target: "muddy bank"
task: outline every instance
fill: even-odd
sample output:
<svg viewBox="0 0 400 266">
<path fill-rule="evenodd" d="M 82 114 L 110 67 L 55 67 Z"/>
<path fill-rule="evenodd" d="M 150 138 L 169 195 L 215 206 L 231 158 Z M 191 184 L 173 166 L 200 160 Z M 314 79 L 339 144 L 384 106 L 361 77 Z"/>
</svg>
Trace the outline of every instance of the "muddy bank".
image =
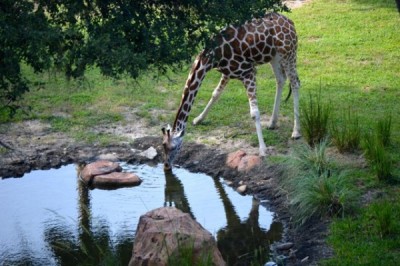
<svg viewBox="0 0 400 266">
<path fill-rule="evenodd" d="M 54 132 L 48 127 L 37 124 L 39 122 L 31 121 L 22 126 L 2 128 L 0 132 L 0 140 L 2 144 L 0 156 L 0 177 L 17 177 L 36 169 L 43 169 L 56 168 L 70 163 L 80 164 L 91 162 L 99 159 L 103 159 L 133 163 L 157 164 L 162 162 L 161 137 L 138 137 L 132 142 L 118 142 L 106 146 L 98 145 L 92 145 L 77 142 L 60 133 Z M 275 165 L 269 165 L 265 160 L 261 165 L 246 172 L 240 172 L 227 166 L 226 162 L 229 151 L 224 147 L 214 146 L 212 147 L 192 142 L 185 142 L 181 152 L 175 162 L 179 166 L 194 172 L 202 172 L 214 177 L 222 177 L 231 181 L 234 187 L 244 184 L 247 186 L 246 194 L 250 194 L 260 199 L 266 199 L 269 209 L 276 213 L 276 220 L 281 221 L 285 226 L 284 241 L 293 242 L 296 253 L 297 262 L 304 258 L 309 257 L 308 261 L 304 265 L 312 265 L 321 259 L 329 257 L 332 253 L 325 243 L 325 239 L 327 232 L 327 222 L 321 221 L 312 221 L 300 229 L 293 228 L 290 222 L 291 218 L 288 211 L 285 197 L 277 196 L 277 181 L 282 173 L 282 169 Z M 157 149 L 157 155 L 151 160 L 142 153 L 151 147 Z"/>
</svg>

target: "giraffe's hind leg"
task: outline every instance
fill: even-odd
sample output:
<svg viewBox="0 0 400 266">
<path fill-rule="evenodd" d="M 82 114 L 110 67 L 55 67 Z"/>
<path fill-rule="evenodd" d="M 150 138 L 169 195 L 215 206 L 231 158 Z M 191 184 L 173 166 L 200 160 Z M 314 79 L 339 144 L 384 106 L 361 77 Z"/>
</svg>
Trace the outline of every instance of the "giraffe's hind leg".
<svg viewBox="0 0 400 266">
<path fill-rule="evenodd" d="M 299 96 L 300 82 L 296 68 L 296 64 L 291 64 L 284 68 L 286 72 L 290 81 L 290 88 L 292 92 L 293 96 L 294 121 L 293 131 L 291 137 L 294 139 L 299 139 L 301 136 L 300 125 L 300 121 L 299 100 Z"/>
<path fill-rule="evenodd" d="M 226 86 L 227 82 L 228 84 L 229 79 L 227 76 L 223 75 L 220 80 L 219 84 L 218 85 L 215 89 L 212 94 L 212 96 L 202 113 L 193 120 L 193 125 L 196 125 L 203 121 L 207 115 L 211 107 L 218 99 L 220 95 Z"/>
<path fill-rule="evenodd" d="M 277 127 L 281 98 L 283 87 L 285 83 L 287 78 L 284 69 L 280 63 L 277 59 L 275 59 L 271 61 L 271 65 L 276 79 L 276 91 L 273 110 L 270 120 L 267 126 L 269 130 L 270 129 L 274 129 Z"/>
</svg>

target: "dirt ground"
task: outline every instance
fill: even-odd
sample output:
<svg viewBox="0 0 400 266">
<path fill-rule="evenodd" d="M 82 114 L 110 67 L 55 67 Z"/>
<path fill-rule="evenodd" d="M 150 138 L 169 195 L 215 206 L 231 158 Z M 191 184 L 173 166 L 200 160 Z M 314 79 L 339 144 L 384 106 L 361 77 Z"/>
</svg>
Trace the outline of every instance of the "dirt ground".
<svg viewBox="0 0 400 266">
<path fill-rule="evenodd" d="M 49 125 L 36 120 L 0 126 L 0 177 L 17 177 L 35 169 L 46 169 L 59 167 L 63 165 L 73 163 L 77 164 L 86 163 L 100 159 L 123 161 L 131 163 L 141 163 L 156 164 L 162 162 L 162 154 L 161 145 L 162 139 L 161 130 L 155 127 L 149 128 L 132 116 L 127 123 L 110 126 L 99 126 L 94 130 L 99 133 L 110 133 L 118 137 L 126 137 L 126 142 L 117 141 L 107 146 L 80 143 L 61 133 L 53 131 Z M 227 166 L 226 162 L 228 154 L 233 151 L 240 149 L 250 154 L 257 154 L 257 149 L 242 141 L 224 140 L 215 134 L 212 147 L 202 144 L 201 140 L 194 142 L 185 142 L 181 151 L 175 162 L 179 166 L 194 172 L 202 172 L 212 176 L 221 176 L 228 180 L 232 181 L 232 186 L 237 187 L 243 184 L 247 185 L 246 194 L 253 195 L 257 198 L 267 200 L 268 208 L 276 213 L 275 219 L 282 222 L 286 230 L 282 242 L 294 242 L 293 250 L 297 250 L 295 259 L 291 261 L 291 265 L 316 265 L 318 261 L 332 255 L 331 249 L 326 245 L 325 238 L 327 234 L 327 221 L 313 221 L 298 229 L 294 228 L 291 223 L 291 218 L 288 211 L 285 197 L 277 195 L 277 182 L 282 172 L 277 166 L 269 165 L 266 161 L 259 166 L 246 172 L 240 172 Z M 158 155 L 153 159 L 147 158 L 141 153 L 151 147 L 156 148 Z M 300 263 L 304 258 L 309 258 L 306 262 Z M 271 152 L 275 152 L 272 146 Z"/>
</svg>

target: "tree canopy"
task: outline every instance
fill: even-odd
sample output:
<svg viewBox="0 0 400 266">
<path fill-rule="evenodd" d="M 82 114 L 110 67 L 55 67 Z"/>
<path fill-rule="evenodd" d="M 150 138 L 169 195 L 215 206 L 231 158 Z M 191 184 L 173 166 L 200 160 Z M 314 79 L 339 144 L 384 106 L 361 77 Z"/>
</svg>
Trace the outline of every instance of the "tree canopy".
<svg viewBox="0 0 400 266">
<path fill-rule="evenodd" d="M 98 66 L 102 74 L 117 78 L 124 73 L 136 79 L 142 70 L 153 68 L 164 71 L 167 66 L 177 65 L 190 59 L 196 50 L 207 42 L 212 34 L 228 24 L 240 23 L 255 16 L 260 16 L 268 10 L 281 11 L 287 9 L 280 0 L 175 0 L 171 1 L 165 0 L 54 0 L 2 0 L 0 4 L 0 109 L 13 107 L 13 102 L 29 89 L 28 82 L 21 72 L 21 64 L 28 64 L 36 73 L 54 67 L 63 72 L 69 78 L 76 78 L 83 75 L 89 66 Z"/>
</svg>

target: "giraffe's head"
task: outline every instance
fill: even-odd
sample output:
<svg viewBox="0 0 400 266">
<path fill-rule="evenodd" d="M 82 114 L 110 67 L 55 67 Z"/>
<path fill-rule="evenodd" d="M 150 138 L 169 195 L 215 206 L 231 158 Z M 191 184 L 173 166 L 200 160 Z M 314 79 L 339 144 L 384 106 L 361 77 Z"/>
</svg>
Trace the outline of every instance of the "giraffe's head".
<svg viewBox="0 0 400 266">
<path fill-rule="evenodd" d="M 182 145 L 183 137 L 183 133 L 182 131 L 178 132 L 173 131 L 172 133 L 169 124 L 166 130 L 166 128 L 162 128 L 163 138 L 164 160 L 164 170 L 171 170 L 172 166 L 172 164 L 176 156 L 179 152 Z"/>
</svg>

